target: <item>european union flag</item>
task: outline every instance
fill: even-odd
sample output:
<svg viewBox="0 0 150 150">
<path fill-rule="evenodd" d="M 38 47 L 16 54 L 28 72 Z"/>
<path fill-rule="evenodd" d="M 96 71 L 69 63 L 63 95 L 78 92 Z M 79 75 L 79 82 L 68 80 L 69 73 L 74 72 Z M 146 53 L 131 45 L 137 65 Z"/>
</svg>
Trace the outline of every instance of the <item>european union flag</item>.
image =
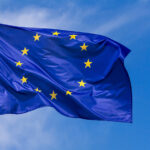
<svg viewBox="0 0 150 150">
<path fill-rule="evenodd" d="M 54 107 L 57 111 L 66 116 L 76 118 L 81 118 L 95 120 L 103 120 L 125 122 L 132 122 L 132 101 L 130 80 L 124 65 L 124 60 L 130 50 L 122 45 L 106 37 L 100 35 L 78 32 L 59 30 L 51 29 L 33 28 L 19 27 L 0 24 L 0 114 L 21 114 L 41 107 L 48 106 Z"/>
</svg>

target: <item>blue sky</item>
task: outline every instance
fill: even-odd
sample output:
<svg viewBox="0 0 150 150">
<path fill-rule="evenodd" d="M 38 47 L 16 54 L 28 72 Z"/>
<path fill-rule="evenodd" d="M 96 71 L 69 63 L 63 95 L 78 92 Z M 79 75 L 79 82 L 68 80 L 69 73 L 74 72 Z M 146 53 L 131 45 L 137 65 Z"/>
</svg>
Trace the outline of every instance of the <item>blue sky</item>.
<svg viewBox="0 0 150 150">
<path fill-rule="evenodd" d="M 109 37 L 123 44 L 133 51 L 126 57 L 125 64 L 131 79 L 133 94 L 133 124 L 120 123 L 101 121 L 93 121 L 68 118 L 61 115 L 52 108 L 43 108 L 21 115 L 8 115 L 0 116 L 0 150 L 18 150 L 22 149 L 31 150 L 62 150 L 60 149 L 69 150 L 131 150 L 142 150 L 140 149 L 149 150 L 150 148 L 150 95 L 149 97 L 150 89 L 150 46 L 150 0 L 68 0 L 28 0 L 24 1 L 18 0 L 13 1 L 11 0 L 0 0 L 0 22 L 3 23 L 22 26 L 35 27 L 45 27 L 79 31 L 101 34 Z"/>
</svg>

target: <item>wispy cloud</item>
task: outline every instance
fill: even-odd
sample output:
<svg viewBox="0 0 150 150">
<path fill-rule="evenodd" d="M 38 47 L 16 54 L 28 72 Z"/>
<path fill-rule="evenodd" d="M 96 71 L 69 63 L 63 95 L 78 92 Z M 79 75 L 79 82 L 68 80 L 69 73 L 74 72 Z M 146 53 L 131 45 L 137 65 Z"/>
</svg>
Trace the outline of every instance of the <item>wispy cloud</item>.
<svg viewBox="0 0 150 150">
<path fill-rule="evenodd" d="M 22 10 L 14 11 L 13 13 L 10 11 L 3 11 L 0 16 L 0 19 L 2 23 L 8 24 L 21 26 L 44 27 L 52 27 L 56 26 L 56 27 L 60 25 L 65 23 L 68 15 L 67 13 L 65 14 L 62 13 L 60 17 L 56 17 L 56 15 L 54 15 L 54 12 L 50 10 L 42 8 L 30 7 L 29 8 L 25 8 Z"/>
<path fill-rule="evenodd" d="M 0 149 L 4 150 L 8 149 L 26 149 L 31 150 L 36 149 L 40 149 L 40 145 L 52 148 L 55 137 L 55 135 L 53 135 L 53 128 L 51 128 L 52 130 L 48 132 L 44 132 L 46 131 L 44 128 L 47 118 L 51 116 L 51 113 L 45 109 L 45 112 L 47 112 L 47 115 L 42 116 L 42 111 L 36 111 L 22 115 L 17 116 L 13 115 L 9 115 L 1 116 L 0 119 L 0 134 L 1 132 L 0 141 Z M 22 144 L 24 145 L 22 148 Z"/>
<path fill-rule="evenodd" d="M 12 149 L 18 150 L 22 149 L 33 150 L 38 150 L 45 149 L 43 150 L 56 149 L 60 149 L 64 148 L 69 149 L 73 149 L 73 147 L 76 149 L 80 148 L 82 149 L 86 149 L 87 147 L 87 142 L 91 150 L 92 148 L 93 150 L 93 141 L 91 140 L 95 140 L 98 138 L 94 135 L 96 134 L 103 135 L 103 137 L 99 142 L 98 140 L 98 144 L 102 144 L 107 145 L 107 139 L 109 135 L 111 127 L 111 125 L 103 122 L 103 124 L 98 123 L 93 121 L 93 127 L 90 128 L 90 123 L 92 126 L 92 122 L 88 121 L 84 121 L 80 122 L 81 120 L 80 121 L 75 119 L 73 120 L 69 119 L 68 122 L 70 124 L 66 124 L 67 118 L 63 118 L 65 117 L 59 115 L 60 117 L 61 118 L 57 118 L 56 114 L 52 111 L 51 112 L 51 108 L 43 108 L 43 109 L 32 111 L 32 112 L 21 115 L 10 115 L 0 116 L 0 134 L 1 132 L 0 141 L 0 149 L 5 150 L 14 150 Z M 89 131 L 89 129 L 93 130 L 93 131 L 92 135 Z M 82 142 L 82 146 L 80 145 L 81 140 Z M 95 127 L 97 127 L 96 131 Z M 89 126 L 89 128 L 86 127 Z M 82 135 L 81 133 L 82 130 Z"/>
<path fill-rule="evenodd" d="M 106 21 L 100 25 L 101 26 L 94 31 L 96 32 L 100 32 L 102 34 L 108 34 L 115 31 L 117 28 L 117 30 L 121 28 L 126 25 L 126 26 L 140 20 L 142 18 L 146 16 L 150 16 L 149 13 L 150 15 L 149 7 L 148 7 L 144 5 L 142 5 L 138 3 L 137 3 L 132 6 L 125 7 L 120 10 L 119 11 L 116 15 L 116 13 L 110 18 Z M 142 1 L 146 1 L 148 0 L 144 0 Z M 113 15 L 113 12 L 112 13 Z"/>
<path fill-rule="evenodd" d="M 66 8 L 60 8 L 56 10 L 52 9 L 37 7 L 29 7 L 22 9 L 17 10 L 12 12 L 11 10 L 2 11 L 2 13 L 0 10 L 0 22 L 6 24 L 16 25 L 19 26 L 38 27 L 58 28 L 63 29 L 72 29 L 77 28 L 82 25 L 83 20 L 88 16 L 95 13 L 96 10 L 92 8 L 89 9 L 83 12 L 83 10 L 77 7 L 72 3 L 66 3 L 68 4 L 64 7 Z"/>
</svg>

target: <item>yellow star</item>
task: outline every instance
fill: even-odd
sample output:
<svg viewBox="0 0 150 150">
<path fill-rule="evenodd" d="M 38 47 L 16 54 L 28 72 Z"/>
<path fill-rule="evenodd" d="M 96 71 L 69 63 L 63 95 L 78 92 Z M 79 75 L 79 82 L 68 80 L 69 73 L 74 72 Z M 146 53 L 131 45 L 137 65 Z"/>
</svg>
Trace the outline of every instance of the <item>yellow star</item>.
<svg viewBox="0 0 150 150">
<path fill-rule="evenodd" d="M 85 87 L 85 84 L 87 83 L 83 82 L 83 80 L 80 81 L 82 82 L 77 82 L 81 85 L 78 86 L 82 87 L 81 86 Z"/>
<path fill-rule="evenodd" d="M 39 42 L 40 35 L 36 34 L 36 35 L 32 37 L 34 37 L 34 41 L 38 40 Z"/>
<path fill-rule="evenodd" d="M 53 36 L 54 35 L 58 36 L 60 33 L 56 31 L 57 32 L 53 32 Z"/>
<path fill-rule="evenodd" d="M 35 90 L 37 92 L 41 92 L 41 89 L 40 91 L 37 87 Z"/>
<path fill-rule="evenodd" d="M 23 85 L 23 83 L 27 83 L 27 79 L 29 78 L 25 78 L 24 75 L 21 80 Z"/>
<path fill-rule="evenodd" d="M 83 49 L 80 50 L 83 51 L 83 50 L 87 51 L 87 49 L 88 45 L 85 45 L 85 43 L 81 46 L 79 46 Z"/>
<path fill-rule="evenodd" d="M 88 58 L 87 62 L 84 62 L 85 66 L 86 69 L 88 67 L 91 68 L 92 61 L 91 63 Z"/>
<path fill-rule="evenodd" d="M 16 66 L 22 66 L 23 62 L 22 64 L 19 60 L 17 63 L 16 61 Z"/>
<path fill-rule="evenodd" d="M 54 99 L 56 99 L 57 93 L 54 92 L 54 89 L 53 92 L 49 95 L 51 95 L 51 100 Z"/>
<path fill-rule="evenodd" d="M 69 35 L 70 37 L 70 41 L 72 39 L 76 39 L 76 36 L 78 35 Z"/>
<path fill-rule="evenodd" d="M 73 93 L 68 90 L 67 92 L 66 90 L 66 95 L 71 95 Z"/>
<path fill-rule="evenodd" d="M 23 48 L 25 49 L 20 51 L 22 51 L 22 55 L 24 55 L 24 54 L 28 55 L 28 53 L 29 49 Z"/>
</svg>

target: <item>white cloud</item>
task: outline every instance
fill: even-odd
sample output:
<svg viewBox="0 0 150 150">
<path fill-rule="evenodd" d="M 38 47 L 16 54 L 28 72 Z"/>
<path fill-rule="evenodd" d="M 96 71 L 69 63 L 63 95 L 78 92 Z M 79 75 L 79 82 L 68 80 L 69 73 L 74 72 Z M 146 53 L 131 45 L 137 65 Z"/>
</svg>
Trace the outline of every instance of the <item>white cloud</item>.
<svg viewBox="0 0 150 150">
<path fill-rule="evenodd" d="M 96 32 L 100 32 L 102 34 L 110 34 L 110 33 L 115 31 L 116 29 L 120 29 L 121 31 L 121 27 L 125 26 L 126 24 L 126 26 L 134 22 L 135 25 L 135 22 L 146 16 L 148 16 L 150 12 L 148 7 L 144 5 L 142 5 L 138 3 L 137 3 L 132 6 L 128 6 L 121 9 L 123 10 L 119 10 L 118 14 L 116 16 L 116 13 L 107 21 L 100 25 L 101 26 L 94 31 Z M 131 29 L 130 32 L 132 32 Z"/>
<path fill-rule="evenodd" d="M 0 141 L 0 149 L 4 150 L 9 149 L 13 149 L 13 148 L 18 150 L 23 148 L 24 149 L 32 150 L 35 149 L 40 149 L 39 146 L 41 145 L 47 147 L 52 147 L 55 137 L 55 135 L 53 135 L 53 127 L 51 131 L 47 132 L 46 131 L 44 127 L 46 122 L 49 116 L 50 117 L 51 116 L 50 109 L 43 109 L 45 113 L 44 112 L 44 116 L 42 116 L 43 112 L 42 110 L 40 111 L 35 111 L 21 115 L 8 115 L 0 116 L 0 134 L 1 132 Z"/>
<path fill-rule="evenodd" d="M 57 18 L 54 18 L 53 12 L 49 10 L 41 8 L 29 7 L 30 8 L 25 8 L 25 9 L 12 12 L 10 11 L 4 11 L 0 13 L 1 14 L 0 17 L 1 23 L 9 24 L 14 25 L 22 26 L 43 27 L 59 26 L 60 24 L 64 24 L 64 23 L 66 20 L 67 14 L 61 14 L 61 17 Z"/>
<path fill-rule="evenodd" d="M 107 139 L 109 135 L 111 127 L 111 125 L 104 122 L 103 123 L 103 124 L 97 122 L 91 121 L 93 122 L 87 121 L 86 121 L 74 119 L 73 120 L 69 119 L 67 123 L 65 122 L 66 120 L 67 119 L 62 116 L 59 117 L 61 118 L 57 118 L 53 112 L 51 112 L 52 108 L 41 108 L 43 109 L 32 111 L 32 112 L 20 115 L 8 115 L 0 116 L 0 149 L 3 150 L 11 150 L 13 149 L 18 150 L 22 149 L 33 150 L 38 150 L 45 149 L 43 150 L 56 149 L 60 149 L 64 148 L 71 149 L 72 147 L 76 147 L 80 148 L 80 144 L 84 147 L 83 149 L 87 147 L 87 142 L 91 149 L 93 148 L 93 141 L 91 141 L 91 135 L 94 139 L 98 138 L 94 135 L 96 134 L 99 135 L 103 135 L 103 138 L 99 141 L 97 142 L 100 144 L 107 145 Z M 95 132 L 93 133 L 89 132 L 89 129 L 93 130 Z M 88 125 L 92 125 L 91 127 L 87 128 Z M 95 131 L 95 127 L 97 128 Z M 65 120 L 64 122 L 62 121 Z M 82 130 L 82 135 L 81 133 Z M 82 145 L 81 143 L 82 140 Z"/>
<path fill-rule="evenodd" d="M 42 27 L 66 29 L 66 30 L 73 29 L 73 27 L 79 26 L 84 18 L 90 14 L 91 14 L 95 13 L 95 9 L 92 8 L 87 10 L 83 12 L 83 10 L 79 8 L 75 8 L 77 7 L 73 4 L 71 3 L 68 3 L 65 10 L 60 8 L 56 10 L 46 8 L 32 7 L 28 7 L 20 10 L 14 11 L 8 11 L 8 10 L 0 12 L 0 22 L 4 24 L 8 24 L 13 25 L 31 27 Z"/>
</svg>

